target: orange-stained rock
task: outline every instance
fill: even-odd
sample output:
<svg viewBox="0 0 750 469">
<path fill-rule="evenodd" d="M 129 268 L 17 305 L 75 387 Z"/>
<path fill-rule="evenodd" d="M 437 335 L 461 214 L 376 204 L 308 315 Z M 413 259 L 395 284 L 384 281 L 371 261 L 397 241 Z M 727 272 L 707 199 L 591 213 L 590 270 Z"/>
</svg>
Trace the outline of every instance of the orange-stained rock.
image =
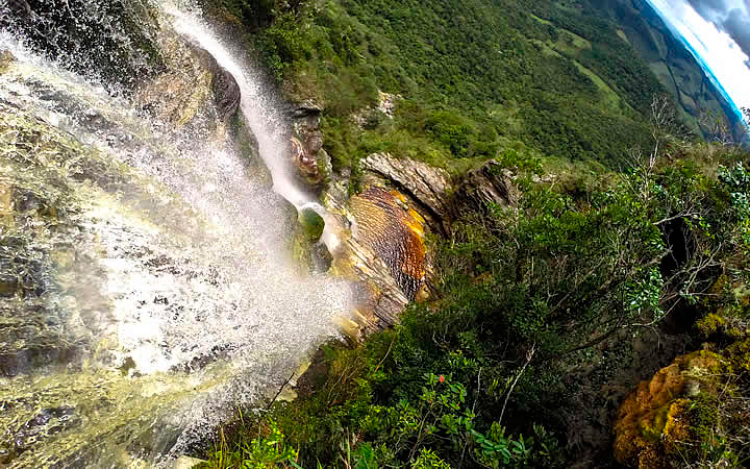
<svg viewBox="0 0 750 469">
<path fill-rule="evenodd" d="M 396 187 L 417 204 L 426 221 L 435 232 L 445 234 L 449 233 L 449 206 L 451 183 L 449 174 L 443 170 L 418 161 L 407 158 L 396 158 L 386 153 L 373 153 L 360 162 L 362 171 L 383 179 Z M 404 197 L 400 193 L 399 197 Z"/>
<path fill-rule="evenodd" d="M 372 187 L 363 193 L 352 198 L 350 202 L 351 211 L 355 221 L 352 231 L 353 237 L 376 253 L 390 269 L 391 274 L 407 298 L 412 301 L 425 283 L 426 263 L 426 250 L 424 242 L 424 218 L 406 204 L 406 200 L 398 191 L 392 191 L 379 187 Z"/>
<path fill-rule="evenodd" d="M 332 245 L 333 262 L 331 270 L 342 277 L 352 279 L 360 286 L 355 314 L 342 328 L 353 341 L 358 341 L 371 333 L 383 330 L 398 323 L 401 314 L 409 302 L 422 300 L 428 295 L 427 280 L 431 269 L 425 242 L 425 219 L 409 204 L 414 203 L 398 191 L 376 186 L 371 186 L 358 195 L 351 197 L 346 205 L 339 205 L 338 199 L 330 198 L 327 202 L 329 209 L 326 226 L 336 240 Z"/>
<path fill-rule="evenodd" d="M 675 359 L 674 363 L 658 371 L 650 380 L 641 382 L 635 391 L 628 395 L 619 408 L 614 430 L 615 436 L 614 450 L 615 458 L 623 464 L 633 464 L 642 469 L 671 468 L 670 458 L 678 449 L 676 444 L 687 439 L 691 435 L 687 419 L 687 412 L 691 405 L 691 401 L 688 395 L 699 391 L 716 392 L 716 381 L 714 377 L 722 368 L 722 356 L 706 350 L 701 350 Z"/>
</svg>

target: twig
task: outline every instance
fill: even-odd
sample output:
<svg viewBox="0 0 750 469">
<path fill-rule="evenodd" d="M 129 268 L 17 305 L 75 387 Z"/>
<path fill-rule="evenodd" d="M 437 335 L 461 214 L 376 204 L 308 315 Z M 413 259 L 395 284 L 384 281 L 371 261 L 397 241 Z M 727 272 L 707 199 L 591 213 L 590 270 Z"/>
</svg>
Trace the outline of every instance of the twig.
<svg viewBox="0 0 750 469">
<path fill-rule="evenodd" d="M 397 337 L 397 333 L 394 333 L 394 336 L 385 355 L 384 356 L 378 364 L 375 369 L 373 373 L 376 373 L 383 364 L 388 357 L 392 350 L 394 344 Z"/>
<path fill-rule="evenodd" d="M 276 401 L 280 395 L 284 388 L 292 379 L 296 373 L 296 371 L 295 370 L 290 376 L 282 385 L 272 400 L 268 405 L 266 409 L 266 411 L 270 410 L 272 406 Z"/>
<path fill-rule="evenodd" d="M 519 373 L 517 375 L 509 390 L 505 400 L 502 408 L 500 417 L 498 421 L 498 425 L 500 425 L 502 421 L 509 399 L 517 383 L 532 360 L 535 353 L 535 348 L 536 344 L 534 344 L 529 352 L 527 352 L 526 361 Z"/>
<path fill-rule="evenodd" d="M 477 388 L 474 401 L 472 407 L 472 414 L 475 414 L 475 410 L 478 399 L 481 389 L 481 375 L 482 367 L 480 367 L 478 371 L 477 380 Z M 463 464 L 464 459 L 466 450 L 468 444 L 463 446 L 461 457 L 459 464 L 458 469 L 461 469 Z"/>
</svg>

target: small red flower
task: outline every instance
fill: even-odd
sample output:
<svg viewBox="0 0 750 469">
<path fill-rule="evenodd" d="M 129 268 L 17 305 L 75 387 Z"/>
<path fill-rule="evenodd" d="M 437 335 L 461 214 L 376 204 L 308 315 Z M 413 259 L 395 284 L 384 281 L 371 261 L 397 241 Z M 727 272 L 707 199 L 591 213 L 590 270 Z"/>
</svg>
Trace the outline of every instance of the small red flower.
<svg viewBox="0 0 750 469">
<path fill-rule="evenodd" d="M 439 378 L 439 382 L 442 383 L 446 380 L 445 379 L 444 375 L 440 375 Z"/>
</svg>

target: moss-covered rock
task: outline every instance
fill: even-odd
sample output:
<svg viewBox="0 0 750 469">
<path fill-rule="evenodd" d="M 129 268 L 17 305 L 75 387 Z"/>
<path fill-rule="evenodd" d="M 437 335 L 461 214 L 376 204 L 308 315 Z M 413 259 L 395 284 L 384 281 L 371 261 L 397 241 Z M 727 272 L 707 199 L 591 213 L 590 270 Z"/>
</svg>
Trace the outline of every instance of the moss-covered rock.
<svg viewBox="0 0 750 469">
<path fill-rule="evenodd" d="M 708 459 L 727 462 L 729 468 L 735 455 L 725 441 L 734 429 L 727 427 L 725 420 L 736 417 L 728 414 L 724 399 L 731 393 L 744 393 L 737 381 L 734 366 L 749 365 L 750 357 L 735 353 L 743 345 L 730 347 L 720 354 L 706 349 L 678 357 L 671 365 L 658 371 L 651 379 L 640 383 L 636 391 L 630 394 L 620 406 L 614 430 L 615 435 L 614 454 L 619 462 L 636 466 L 642 469 L 651 469 L 681 467 L 685 464 Z"/>
<path fill-rule="evenodd" d="M 305 239 L 314 243 L 318 241 L 321 237 L 325 228 L 325 221 L 316 211 L 310 208 L 305 208 L 299 211 L 299 220 Z"/>
</svg>

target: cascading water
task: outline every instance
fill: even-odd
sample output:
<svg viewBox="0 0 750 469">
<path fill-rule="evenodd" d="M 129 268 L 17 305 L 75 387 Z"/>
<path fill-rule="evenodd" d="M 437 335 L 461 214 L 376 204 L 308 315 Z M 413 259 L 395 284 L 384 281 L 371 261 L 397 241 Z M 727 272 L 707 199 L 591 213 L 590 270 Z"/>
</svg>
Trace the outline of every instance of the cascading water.
<svg viewBox="0 0 750 469">
<path fill-rule="evenodd" d="M 183 55 L 192 57 L 171 30 L 200 45 L 236 78 L 242 93 L 241 112 L 258 142 L 259 152 L 273 176 L 275 193 L 247 160 L 216 114 L 195 105 L 196 91 L 189 100 L 188 125 L 176 125 L 147 115 L 128 98 L 112 96 L 115 85 L 100 86 L 97 81 L 75 74 L 28 51 L 16 37 L 5 32 L 0 35 L 0 55 L 0 437 L 0 467 L 143 467 L 165 464 L 211 431 L 240 406 L 256 402 L 278 387 L 322 339 L 337 334 L 333 320 L 350 309 L 349 285 L 323 276 L 302 275 L 290 260 L 288 241 L 297 216 L 290 205 L 320 207 L 295 184 L 286 162 L 284 124 L 250 73 L 196 15 L 171 5 L 157 5 L 161 31 Z"/>
<path fill-rule="evenodd" d="M 191 39 L 215 58 L 221 67 L 225 69 L 236 79 L 241 91 L 241 110 L 249 128 L 258 140 L 260 156 L 272 174 L 275 191 L 300 210 L 310 208 L 326 219 L 327 224 L 332 221 L 326 214 L 325 209 L 308 193 L 300 188 L 296 180 L 290 160 L 284 153 L 288 150 L 289 134 L 272 96 L 265 94 L 260 73 L 251 70 L 235 57 L 241 54 L 232 51 L 212 28 L 192 9 L 183 4 L 181 9 L 169 2 L 164 8 L 174 19 L 174 27 L 177 32 Z M 339 242 L 330 231 L 325 232 L 322 238 L 332 252 Z"/>
</svg>

